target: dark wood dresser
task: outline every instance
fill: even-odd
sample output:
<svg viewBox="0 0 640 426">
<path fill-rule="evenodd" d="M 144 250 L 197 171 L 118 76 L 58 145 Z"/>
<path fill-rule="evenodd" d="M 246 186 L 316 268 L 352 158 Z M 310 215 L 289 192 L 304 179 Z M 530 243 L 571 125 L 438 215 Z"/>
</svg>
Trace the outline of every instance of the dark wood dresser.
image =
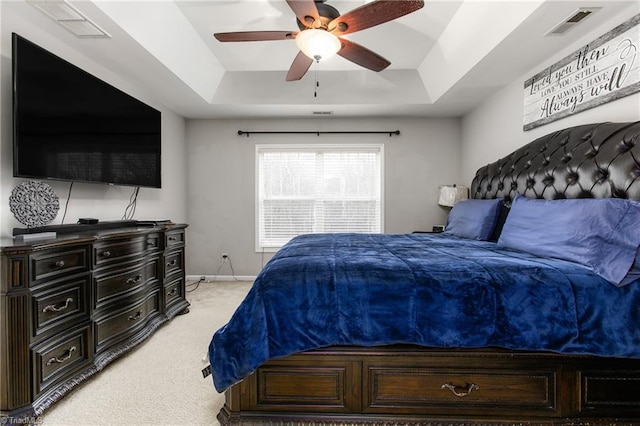
<svg viewBox="0 0 640 426">
<path fill-rule="evenodd" d="M 2 240 L 0 298 L 0 406 L 2 417 L 21 418 L 39 415 L 67 392 L 148 337 L 161 325 L 178 314 L 188 312 L 188 303 L 185 298 L 185 224 L 125 221 L 121 223 L 109 222 L 86 226 L 75 225 L 51 227 L 58 231 L 55 238 L 30 240 L 10 239 Z"/>
</svg>

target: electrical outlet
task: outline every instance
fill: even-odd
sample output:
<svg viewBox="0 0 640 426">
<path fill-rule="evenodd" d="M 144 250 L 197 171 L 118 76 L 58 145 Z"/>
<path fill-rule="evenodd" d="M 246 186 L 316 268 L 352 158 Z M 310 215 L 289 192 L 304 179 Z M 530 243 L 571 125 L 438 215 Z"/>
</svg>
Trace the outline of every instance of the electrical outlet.
<svg viewBox="0 0 640 426">
<path fill-rule="evenodd" d="M 202 282 L 206 282 L 206 275 L 205 277 L 204 275 L 200 277 L 200 281 Z"/>
<path fill-rule="evenodd" d="M 221 255 L 223 262 L 227 262 L 229 257 L 228 254 L 229 253 L 223 252 Z"/>
</svg>

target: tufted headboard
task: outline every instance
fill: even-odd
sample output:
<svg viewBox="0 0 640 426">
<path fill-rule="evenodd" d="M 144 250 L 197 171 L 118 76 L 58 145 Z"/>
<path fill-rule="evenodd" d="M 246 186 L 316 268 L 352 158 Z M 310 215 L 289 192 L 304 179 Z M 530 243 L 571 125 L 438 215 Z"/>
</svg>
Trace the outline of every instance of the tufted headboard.
<svg viewBox="0 0 640 426">
<path fill-rule="evenodd" d="M 577 126 L 561 130 L 539 138 L 527 144 L 505 157 L 478 170 L 471 184 L 471 197 L 479 199 L 504 198 L 507 204 L 518 194 L 531 198 L 557 199 L 562 198 L 623 198 L 640 200 L 640 122 L 622 123 L 611 123 L 607 122 Z"/>
</svg>

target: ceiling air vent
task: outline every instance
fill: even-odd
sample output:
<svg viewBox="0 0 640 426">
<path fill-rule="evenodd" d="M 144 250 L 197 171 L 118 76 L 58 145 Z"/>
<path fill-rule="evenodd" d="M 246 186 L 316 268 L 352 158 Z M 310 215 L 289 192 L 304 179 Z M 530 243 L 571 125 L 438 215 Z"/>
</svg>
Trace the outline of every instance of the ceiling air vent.
<svg viewBox="0 0 640 426">
<path fill-rule="evenodd" d="M 598 8 L 595 7 L 591 8 L 580 8 L 565 19 L 544 35 L 551 36 L 558 35 L 562 35 L 574 27 L 585 19 L 592 14 L 602 8 Z"/>
<path fill-rule="evenodd" d="M 27 0 L 27 2 L 35 7 L 75 35 L 80 38 L 111 38 L 111 36 L 103 30 L 96 24 L 90 20 L 70 4 L 63 0 Z"/>
<path fill-rule="evenodd" d="M 333 115 L 333 111 L 312 111 L 312 115 Z"/>
</svg>

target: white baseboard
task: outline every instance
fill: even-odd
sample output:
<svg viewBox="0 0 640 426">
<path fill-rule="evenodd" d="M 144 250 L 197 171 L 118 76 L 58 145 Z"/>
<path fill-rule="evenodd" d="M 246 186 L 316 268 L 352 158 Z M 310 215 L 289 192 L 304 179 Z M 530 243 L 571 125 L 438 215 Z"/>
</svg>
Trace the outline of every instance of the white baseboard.
<svg viewBox="0 0 640 426">
<path fill-rule="evenodd" d="M 186 278 L 187 282 L 197 282 L 203 277 L 205 278 L 203 282 L 226 281 L 244 281 L 253 282 L 256 277 L 254 276 L 242 276 L 234 275 L 236 276 L 226 275 L 187 275 Z"/>
</svg>

